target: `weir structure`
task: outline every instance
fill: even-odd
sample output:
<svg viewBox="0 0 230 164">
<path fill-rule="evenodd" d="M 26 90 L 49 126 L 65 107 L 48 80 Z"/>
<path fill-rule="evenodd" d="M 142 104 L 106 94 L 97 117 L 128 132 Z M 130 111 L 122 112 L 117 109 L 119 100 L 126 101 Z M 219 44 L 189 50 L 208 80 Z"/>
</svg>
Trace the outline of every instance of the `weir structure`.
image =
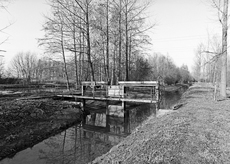
<svg viewBox="0 0 230 164">
<path fill-rule="evenodd" d="M 126 109 L 126 102 L 141 103 L 151 103 L 156 104 L 156 110 L 160 109 L 159 108 L 161 97 L 161 91 L 163 87 L 163 83 L 159 80 L 157 81 L 120 81 L 119 80 L 118 85 L 109 85 L 109 83 L 104 81 L 82 82 L 81 89 L 81 95 L 57 95 L 60 97 L 64 97 L 75 98 L 76 101 L 78 101 L 82 102 L 82 106 L 83 112 L 85 109 L 87 100 L 104 101 L 106 101 L 106 114 L 109 114 L 111 105 L 109 105 L 110 100 L 111 101 L 117 101 L 121 102 L 122 105 L 117 107 L 117 109 L 121 109 L 125 111 Z"/>
<path fill-rule="evenodd" d="M 161 92 L 164 87 L 163 82 L 159 80 L 157 81 L 119 81 L 117 85 L 111 85 L 107 82 L 102 81 L 90 82 L 82 82 L 81 88 L 81 92 L 77 95 L 58 95 L 58 97 L 69 98 L 74 98 L 76 102 L 80 102 L 82 110 L 87 113 L 86 101 L 90 100 L 97 101 L 104 101 L 106 110 L 105 115 L 106 113 L 106 124 L 104 127 L 88 126 L 86 120 L 87 114 L 83 116 L 82 124 L 85 130 L 89 128 L 86 127 L 92 127 L 90 129 L 104 129 L 104 131 L 110 132 L 110 127 L 109 123 L 111 118 L 110 116 L 116 116 L 124 119 L 124 133 L 127 133 L 129 131 L 127 125 L 129 114 L 130 104 L 145 104 L 143 103 L 151 104 L 155 104 L 156 112 L 159 110 L 160 106 L 161 96 Z"/>
</svg>

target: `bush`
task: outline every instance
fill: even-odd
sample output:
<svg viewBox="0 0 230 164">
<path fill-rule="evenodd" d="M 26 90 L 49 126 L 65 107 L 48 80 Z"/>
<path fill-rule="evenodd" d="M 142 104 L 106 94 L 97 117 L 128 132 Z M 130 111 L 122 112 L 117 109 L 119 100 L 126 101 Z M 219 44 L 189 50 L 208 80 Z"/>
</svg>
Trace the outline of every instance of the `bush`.
<svg viewBox="0 0 230 164">
<path fill-rule="evenodd" d="M 17 78 L 0 78 L 0 84 L 20 84 L 22 80 Z"/>
</svg>

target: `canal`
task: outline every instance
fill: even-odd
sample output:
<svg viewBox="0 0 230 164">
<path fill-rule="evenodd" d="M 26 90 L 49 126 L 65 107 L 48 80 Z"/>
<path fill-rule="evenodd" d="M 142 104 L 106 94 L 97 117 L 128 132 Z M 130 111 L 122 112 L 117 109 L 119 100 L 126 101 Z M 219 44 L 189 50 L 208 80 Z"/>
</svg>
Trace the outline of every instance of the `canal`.
<svg viewBox="0 0 230 164">
<path fill-rule="evenodd" d="M 125 117 L 110 116 L 106 116 L 104 109 L 95 111 L 91 110 L 85 118 L 85 124 L 76 125 L 68 129 L 57 135 L 51 137 L 35 145 L 31 148 L 26 149 L 17 153 L 13 158 L 7 158 L 1 161 L 0 160 L 0 164 L 45 164 L 43 163 L 52 164 L 71 164 L 73 163 L 82 164 L 90 162 L 99 156 L 109 151 L 112 147 L 116 145 L 120 142 L 128 135 L 133 132 L 136 128 L 138 126 L 151 115 L 156 113 L 154 104 L 144 104 L 140 105 L 131 106 L 128 111 L 125 115 Z M 174 92 L 165 92 L 160 105 L 161 109 L 169 109 L 180 100 L 181 96 L 185 90 L 182 88 L 181 90 Z"/>
</svg>

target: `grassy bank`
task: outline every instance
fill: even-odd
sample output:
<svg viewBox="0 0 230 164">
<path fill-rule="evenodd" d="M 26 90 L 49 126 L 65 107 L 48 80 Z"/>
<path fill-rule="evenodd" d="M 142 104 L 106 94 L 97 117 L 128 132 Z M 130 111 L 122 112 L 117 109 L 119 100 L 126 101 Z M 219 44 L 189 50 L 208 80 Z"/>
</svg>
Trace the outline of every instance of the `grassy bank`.
<svg viewBox="0 0 230 164">
<path fill-rule="evenodd" d="M 177 84 L 175 85 L 166 85 L 164 88 L 165 91 L 168 92 L 172 92 L 180 90 L 180 88 L 184 88 L 182 87 L 187 88 L 190 86 L 187 84 Z"/>
<path fill-rule="evenodd" d="M 3 158 L 12 156 L 19 151 L 32 146 L 41 141 L 47 138 L 60 132 L 76 123 L 81 121 L 80 109 L 74 105 L 67 102 L 61 101 L 57 101 L 50 98 L 40 99 L 18 99 L 21 97 L 8 95 L 8 97 L 4 96 L 0 97 L 0 160 L 4 159 Z"/>
<path fill-rule="evenodd" d="M 230 159 L 230 100 L 218 101 L 213 101 L 212 94 L 212 89 L 203 85 L 194 85 L 184 94 L 181 101 L 184 105 L 176 111 L 158 118 L 152 116 L 146 121 L 121 143 L 111 149 L 109 152 L 102 156 L 97 158 L 93 163 L 102 163 L 106 164 L 111 163 L 123 163 L 130 164 L 137 163 L 141 164 L 148 163 L 154 163 L 158 164 L 169 163 L 181 164 L 200 163 L 229 163 Z"/>
</svg>

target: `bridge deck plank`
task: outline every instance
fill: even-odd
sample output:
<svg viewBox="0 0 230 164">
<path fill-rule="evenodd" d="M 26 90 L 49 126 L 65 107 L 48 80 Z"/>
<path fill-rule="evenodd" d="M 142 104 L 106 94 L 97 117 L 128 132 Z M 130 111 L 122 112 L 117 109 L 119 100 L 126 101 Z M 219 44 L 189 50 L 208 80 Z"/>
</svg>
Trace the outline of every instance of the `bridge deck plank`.
<svg viewBox="0 0 230 164">
<path fill-rule="evenodd" d="M 128 98 L 111 97 L 101 97 L 85 96 L 69 95 L 56 95 L 59 97 L 77 98 L 78 99 L 93 100 L 109 101 L 117 101 L 132 102 L 148 103 L 157 103 L 157 101 L 155 100 L 148 99 Z"/>
</svg>

